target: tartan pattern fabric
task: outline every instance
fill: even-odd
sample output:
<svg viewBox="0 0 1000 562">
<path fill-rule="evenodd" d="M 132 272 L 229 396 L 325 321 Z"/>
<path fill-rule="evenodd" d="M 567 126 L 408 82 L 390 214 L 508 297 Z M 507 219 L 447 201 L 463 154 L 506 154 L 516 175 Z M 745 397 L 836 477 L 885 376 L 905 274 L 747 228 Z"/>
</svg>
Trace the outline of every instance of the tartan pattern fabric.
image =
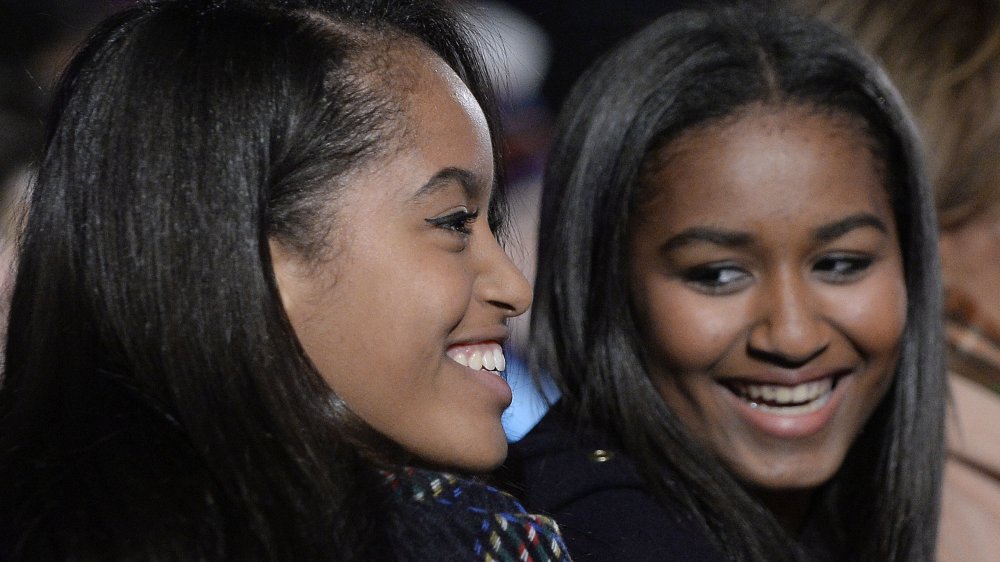
<svg viewBox="0 0 1000 562">
<path fill-rule="evenodd" d="M 397 470 L 380 470 L 384 484 L 390 492 L 392 511 L 392 549 L 400 560 L 463 560 L 489 562 L 561 562 L 570 560 L 556 523 L 548 517 L 530 514 L 511 496 L 491 486 L 451 474 L 407 467 Z"/>
</svg>

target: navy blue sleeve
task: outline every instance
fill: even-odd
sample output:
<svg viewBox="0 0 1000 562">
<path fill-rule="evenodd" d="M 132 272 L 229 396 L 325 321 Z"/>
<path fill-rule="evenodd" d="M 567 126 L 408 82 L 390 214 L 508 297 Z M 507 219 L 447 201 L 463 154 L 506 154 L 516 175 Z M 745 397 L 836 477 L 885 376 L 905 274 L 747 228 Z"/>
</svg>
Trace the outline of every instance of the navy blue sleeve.
<svg viewBox="0 0 1000 562">
<path fill-rule="evenodd" d="M 682 506 L 657 497 L 646 484 L 633 461 L 607 436 L 594 431 L 574 430 L 556 406 L 520 441 L 512 445 L 507 463 L 497 478 L 522 501 L 529 511 L 553 517 L 558 523 L 569 552 L 576 561 L 717 561 L 725 559 L 700 523 Z"/>
<path fill-rule="evenodd" d="M 639 489 L 618 488 L 596 491 L 576 499 L 562 507 L 553 515 L 559 523 L 567 547 L 577 562 L 619 561 L 624 560 L 637 561 L 718 562 L 722 557 L 716 549 L 692 523 L 670 515 L 648 494 Z"/>
</svg>

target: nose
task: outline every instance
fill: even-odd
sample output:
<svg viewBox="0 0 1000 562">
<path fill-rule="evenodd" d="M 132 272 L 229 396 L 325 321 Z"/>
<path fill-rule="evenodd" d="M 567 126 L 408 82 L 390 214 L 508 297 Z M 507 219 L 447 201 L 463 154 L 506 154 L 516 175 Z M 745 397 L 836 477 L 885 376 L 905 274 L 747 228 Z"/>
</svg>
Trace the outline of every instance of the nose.
<svg viewBox="0 0 1000 562">
<path fill-rule="evenodd" d="M 824 352 L 829 344 L 829 327 L 815 296 L 810 289 L 809 282 L 792 272 L 788 272 L 764 289 L 760 297 L 758 320 L 750 329 L 748 346 L 750 354 L 764 360 L 777 363 L 785 367 L 797 367 L 807 363 Z"/>
<path fill-rule="evenodd" d="M 484 253 L 482 260 L 483 266 L 477 283 L 480 299 L 501 310 L 504 317 L 516 317 L 526 312 L 532 301 L 532 289 L 527 279 L 495 238 L 488 236 L 488 251 Z"/>
</svg>

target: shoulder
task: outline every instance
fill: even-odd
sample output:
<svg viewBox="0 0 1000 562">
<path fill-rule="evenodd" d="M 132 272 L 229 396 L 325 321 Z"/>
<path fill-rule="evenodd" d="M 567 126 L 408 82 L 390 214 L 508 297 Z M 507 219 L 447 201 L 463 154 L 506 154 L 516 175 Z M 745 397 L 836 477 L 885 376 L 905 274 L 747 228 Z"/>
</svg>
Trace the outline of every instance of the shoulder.
<svg viewBox="0 0 1000 562">
<path fill-rule="evenodd" d="M 558 408 L 554 408 L 524 439 L 512 445 L 505 476 L 509 479 L 509 488 L 523 500 L 528 509 L 549 515 L 558 521 L 570 553 L 578 560 L 719 560 L 720 555 L 695 522 L 681 509 L 657 498 L 645 483 L 634 461 L 609 436 L 593 431 L 576 431 Z"/>
<path fill-rule="evenodd" d="M 220 556 L 224 548 L 219 531 L 221 502 L 207 470 L 177 427 L 126 389 L 98 383 L 93 396 L 79 396 L 80 401 L 71 405 L 64 404 L 46 420 L 45 427 L 29 427 L 31 439 L 22 439 L 0 453 L 0 559 L 60 559 L 101 560 L 170 558 L 169 554 L 211 558 Z"/>
<path fill-rule="evenodd" d="M 558 527 L 550 518 L 529 513 L 510 495 L 484 483 L 443 472 L 405 468 L 391 471 L 381 470 L 384 485 L 390 496 L 389 537 L 394 553 L 400 560 L 479 559 L 515 559 L 525 554 L 538 562 L 568 560 Z"/>
</svg>

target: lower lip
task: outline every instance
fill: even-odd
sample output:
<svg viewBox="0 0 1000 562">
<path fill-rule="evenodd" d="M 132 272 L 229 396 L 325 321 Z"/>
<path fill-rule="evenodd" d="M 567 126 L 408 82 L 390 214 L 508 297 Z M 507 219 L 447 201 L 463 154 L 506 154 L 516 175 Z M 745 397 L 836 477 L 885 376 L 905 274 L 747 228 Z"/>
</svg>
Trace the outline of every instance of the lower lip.
<svg viewBox="0 0 1000 562">
<path fill-rule="evenodd" d="M 838 408 L 848 388 L 853 382 L 853 376 L 847 375 L 841 377 L 836 381 L 828 400 L 820 409 L 806 414 L 796 415 L 784 415 L 753 407 L 750 402 L 738 396 L 725 387 L 722 388 L 735 403 L 738 411 L 750 425 L 762 433 L 781 439 L 801 439 L 810 437 L 820 432 L 829 425 Z"/>
<path fill-rule="evenodd" d="M 449 358 L 448 360 L 458 368 L 463 370 L 465 376 L 471 376 L 475 381 L 488 389 L 502 404 L 504 409 L 512 403 L 512 391 L 509 385 L 503 377 L 495 371 L 490 371 L 481 369 L 477 370 L 472 369 L 453 361 Z"/>
</svg>

